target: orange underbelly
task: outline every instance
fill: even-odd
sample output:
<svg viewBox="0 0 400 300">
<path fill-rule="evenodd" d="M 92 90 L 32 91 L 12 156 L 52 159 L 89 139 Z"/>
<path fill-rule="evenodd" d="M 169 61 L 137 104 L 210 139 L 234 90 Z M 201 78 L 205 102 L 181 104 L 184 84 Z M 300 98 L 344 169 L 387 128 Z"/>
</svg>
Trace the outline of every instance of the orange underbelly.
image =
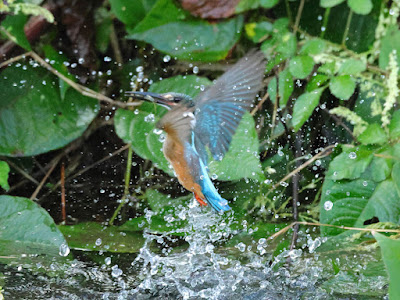
<svg viewBox="0 0 400 300">
<path fill-rule="evenodd" d="M 167 137 L 164 143 L 163 151 L 166 158 L 170 162 L 174 169 L 177 176 L 178 180 L 184 188 L 196 194 L 201 198 L 204 199 L 204 196 L 201 190 L 200 185 L 196 183 L 191 173 L 188 165 L 185 159 L 184 150 L 183 145 L 172 138 Z"/>
</svg>

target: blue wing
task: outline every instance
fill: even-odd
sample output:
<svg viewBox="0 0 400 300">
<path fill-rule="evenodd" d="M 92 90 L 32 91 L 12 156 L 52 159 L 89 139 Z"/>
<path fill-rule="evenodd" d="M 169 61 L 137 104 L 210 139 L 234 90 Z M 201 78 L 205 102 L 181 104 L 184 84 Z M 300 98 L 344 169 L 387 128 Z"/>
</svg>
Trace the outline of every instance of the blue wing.
<svg viewBox="0 0 400 300">
<path fill-rule="evenodd" d="M 204 162 L 207 162 L 207 154 L 206 147 L 208 147 L 214 159 L 218 160 L 222 158 L 228 150 L 233 136 L 237 128 L 244 113 L 250 109 L 256 95 L 262 87 L 262 81 L 265 70 L 265 60 L 264 55 L 260 52 L 252 51 L 241 59 L 229 70 L 218 79 L 215 84 L 197 96 L 195 100 L 196 105 L 195 109 L 196 123 L 193 129 L 195 136 L 195 146 Z"/>
</svg>

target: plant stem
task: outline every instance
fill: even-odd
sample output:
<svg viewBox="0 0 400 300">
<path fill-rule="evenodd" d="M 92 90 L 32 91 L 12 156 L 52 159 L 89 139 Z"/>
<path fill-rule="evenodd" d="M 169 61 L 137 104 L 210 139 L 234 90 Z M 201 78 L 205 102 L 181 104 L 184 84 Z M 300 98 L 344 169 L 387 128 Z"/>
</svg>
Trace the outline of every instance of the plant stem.
<svg viewBox="0 0 400 300">
<path fill-rule="evenodd" d="M 349 12 L 344 33 L 343 36 L 342 43 L 341 43 L 344 48 L 346 48 L 346 41 L 349 30 L 349 29 L 351 22 L 353 13 L 351 9 L 349 9 Z"/>
<path fill-rule="evenodd" d="M 300 2 L 296 18 L 294 26 L 294 34 L 296 34 L 296 33 L 299 28 L 299 24 L 301 17 L 304 6 L 305 0 L 301 0 L 301 2 Z"/>
<path fill-rule="evenodd" d="M 125 177 L 125 181 L 124 194 L 121 200 L 121 202 L 115 211 L 109 222 L 110 225 L 113 225 L 115 219 L 118 215 L 120 211 L 127 202 L 127 197 L 129 194 L 129 188 L 131 175 L 131 171 L 132 161 L 133 151 L 131 145 L 129 145 L 128 150 L 127 164 L 126 168 Z"/>
<path fill-rule="evenodd" d="M 331 9 L 330 7 L 326 9 L 325 12 L 323 20 L 322 28 L 324 29 L 323 31 L 321 28 L 321 32 L 320 37 L 323 38 L 324 38 L 328 23 Z"/>
</svg>

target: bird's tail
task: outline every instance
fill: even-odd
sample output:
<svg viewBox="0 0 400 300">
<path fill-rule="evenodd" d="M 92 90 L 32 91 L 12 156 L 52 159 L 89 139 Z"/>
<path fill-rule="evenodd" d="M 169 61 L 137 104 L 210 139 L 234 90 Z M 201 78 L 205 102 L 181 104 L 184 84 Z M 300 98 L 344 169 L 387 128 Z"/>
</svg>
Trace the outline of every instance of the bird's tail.
<svg viewBox="0 0 400 300">
<path fill-rule="evenodd" d="M 222 212 L 227 211 L 231 209 L 226 199 L 222 198 L 217 191 L 210 179 L 203 163 L 201 161 L 201 171 L 202 175 L 199 183 L 206 201 L 214 210 L 218 212 Z"/>
</svg>

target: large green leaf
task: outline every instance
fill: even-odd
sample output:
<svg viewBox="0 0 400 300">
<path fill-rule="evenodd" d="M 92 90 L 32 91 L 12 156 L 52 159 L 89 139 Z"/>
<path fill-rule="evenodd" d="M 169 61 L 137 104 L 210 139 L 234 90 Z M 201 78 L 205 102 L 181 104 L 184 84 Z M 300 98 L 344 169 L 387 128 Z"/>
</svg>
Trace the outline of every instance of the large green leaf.
<svg viewBox="0 0 400 300">
<path fill-rule="evenodd" d="M 344 149 L 342 153 L 335 157 L 329 165 L 329 169 L 326 175 L 327 178 L 335 180 L 348 179 L 355 179 L 360 178 L 361 174 L 366 170 L 370 163 L 373 157 L 373 153 L 365 147 L 361 147 L 353 148 L 349 147 Z"/>
<path fill-rule="evenodd" d="M 137 253 L 143 245 L 145 240 L 142 233 L 130 232 L 128 231 L 124 232 L 120 227 L 114 226 L 105 226 L 101 224 L 93 222 L 88 222 L 75 225 L 62 225 L 58 226 L 59 230 L 64 234 L 68 242 L 69 248 L 90 251 L 104 251 L 122 253 Z"/>
<path fill-rule="evenodd" d="M 223 59 L 239 38 L 243 22 L 242 16 L 240 16 L 213 24 L 203 20 L 198 19 L 194 19 L 176 6 L 172 0 L 159 0 L 153 7 L 143 20 L 132 30 L 128 29 L 128 38 L 138 40 L 144 41 L 151 44 L 157 49 L 180 59 L 191 60 L 214 61 Z"/>
<path fill-rule="evenodd" d="M 381 126 L 382 125 L 375 123 L 371 123 L 373 124 L 369 124 L 367 128 L 362 132 L 358 138 L 358 139 L 361 143 L 365 145 L 370 144 L 383 144 L 387 143 L 388 138 L 384 130 Z"/>
<path fill-rule="evenodd" d="M 209 165 L 210 171 L 214 178 L 217 176 L 219 180 L 237 180 L 243 178 L 249 178 L 259 180 L 264 180 L 265 178 L 264 174 L 263 174 L 259 158 L 259 142 L 257 133 L 255 129 L 255 123 L 253 117 L 248 113 L 246 113 L 241 121 L 237 130 L 233 137 L 231 145 L 223 160 L 218 162 L 216 161 L 211 161 Z"/>
<path fill-rule="evenodd" d="M 20 249 L 15 249 L 18 253 L 22 247 L 28 253 L 32 253 L 33 249 L 39 253 L 42 245 L 45 250 L 50 246 L 55 249 L 57 254 L 62 245 L 66 245 L 66 241 L 50 216 L 46 211 L 34 202 L 26 198 L 9 196 L 4 195 L 0 197 L 0 242 L 10 242 L 15 244 Z M 14 253 L 3 253 L 0 246 L 0 255 L 11 255 Z"/>
<path fill-rule="evenodd" d="M 323 187 L 320 208 L 320 219 L 322 223 L 344 226 L 363 227 L 365 221 L 377 217 L 380 222 L 391 222 L 399 225 L 400 205 L 400 163 L 395 164 L 392 169 L 393 159 L 390 158 L 392 153 L 396 157 L 395 149 L 391 148 L 379 154 L 386 157 L 373 157 L 374 153 L 363 148 L 357 151 L 349 152 L 351 150 L 346 150 L 331 162 Z M 334 235 L 343 231 L 339 229 L 323 227 L 320 231 L 326 235 Z M 392 175 L 390 179 L 390 172 Z"/>
<path fill-rule="evenodd" d="M 400 240 L 394 240 L 387 237 L 379 233 L 374 232 L 374 236 L 378 242 L 379 246 L 380 246 L 384 262 L 390 279 L 389 290 L 389 300 L 396 300 L 400 299 L 400 284 L 399 286 L 400 278 Z"/>
<path fill-rule="evenodd" d="M 389 125 L 389 130 L 391 140 L 392 139 L 396 139 L 400 137 L 400 110 L 398 110 L 393 113 L 391 121 Z"/>
<path fill-rule="evenodd" d="M 295 131 L 298 131 L 311 115 L 312 113 L 319 103 L 319 100 L 324 89 L 325 88 L 319 88 L 307 93 L 302 94 L 295 102 L 293 110 L 293 116 L 292 120 L 293 126 Z"/>
<path fill-rule="evenodd" d="M 4 161 L 0 161 L 0 187 L 1 187 L 6 190 L 7 190 L 10 188 L 8 182 L 8 178 L 10 170 L 10 168 L 8 164 Z"/>
<path fill-rule="evenodd" d="M 144 5 L 143 0 L 129 1 L 131 0 L 110 0 L 111 11 L 115 14 L 118 19 L 129 27 L 133 27 L 135 25 L 145 17 L 146 11 Z"/>
<path fill-rule="evenodd" d="M 96 115 L 98 110 L 98 104 L 96 100 L 83 96 L 74 90 L 68 89 L 64 99 L 61 98 L 58 83 L 58 79 L 45 69 L 25 66 L 21 67 L 9 67 L 0 74 L 0 89 L 2 93 L 0 100 L 0 155 L 15 156 L 26 156 L 35 155 L 59 148 L 64 146 L 81 135 Z"/>
</svg>

